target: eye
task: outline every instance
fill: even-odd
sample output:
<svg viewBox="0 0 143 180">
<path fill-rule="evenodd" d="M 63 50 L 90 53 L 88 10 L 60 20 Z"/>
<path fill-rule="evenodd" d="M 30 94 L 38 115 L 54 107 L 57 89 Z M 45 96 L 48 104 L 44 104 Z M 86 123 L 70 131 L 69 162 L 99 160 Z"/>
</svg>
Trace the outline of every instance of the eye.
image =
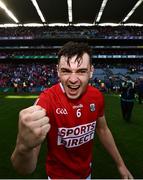
<svg viewBox="0 0 143 180">
<path fill-rule="evenodd" d="M 66 74 L 72 73 L 71 72 L 71 71 L 67 69 L 61 69 L 61 73 Z"/>
<path fill-rule="evenodd" d="M 80 71 L 79 69 L 77 73 L 82 74 L 84 74 L 88 72 L 88 70 L 86 69 L 80 69 Z"/>
</svg>

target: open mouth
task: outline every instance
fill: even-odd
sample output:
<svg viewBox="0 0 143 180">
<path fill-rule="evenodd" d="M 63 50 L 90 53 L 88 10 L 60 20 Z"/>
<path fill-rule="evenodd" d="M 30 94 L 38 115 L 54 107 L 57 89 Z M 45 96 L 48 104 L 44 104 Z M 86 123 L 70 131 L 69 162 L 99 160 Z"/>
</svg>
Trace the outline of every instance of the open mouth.
<svg viewBox="0 0 143 180">
<path fill-rule="evenodd" d="M 79 85 L 68 85 L 65 87 L 67 87 L 66 89 L 66 93 L 68 97 L 73 98 L 77 97 L 79 95 L 81 86 Z"/>
<path fill-rule="evenodd" d="M 80 87 L 80 85 L 68 85 L 68 88 L 74 91 L 79 89 Z"/>
</svg>

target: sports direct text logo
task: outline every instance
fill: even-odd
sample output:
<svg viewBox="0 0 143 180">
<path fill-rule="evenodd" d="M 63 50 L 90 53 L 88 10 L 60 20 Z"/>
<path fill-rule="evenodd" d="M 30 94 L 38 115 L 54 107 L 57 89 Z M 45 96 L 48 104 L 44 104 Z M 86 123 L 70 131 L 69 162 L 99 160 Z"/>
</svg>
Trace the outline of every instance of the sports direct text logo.
<svg viewBox="0 0 143 180">
<path fill-rule="evenodd" d="M 93 139 L 94 138 L 94 134 L 96 125 L 96 121 L 94 122 L 78 126 L 71 128 L 58 128 L 58 140 L 57 144 L 59 145 L 63 145 L 68 148 L 76 147 L 86 143 Z"/>
</svg>

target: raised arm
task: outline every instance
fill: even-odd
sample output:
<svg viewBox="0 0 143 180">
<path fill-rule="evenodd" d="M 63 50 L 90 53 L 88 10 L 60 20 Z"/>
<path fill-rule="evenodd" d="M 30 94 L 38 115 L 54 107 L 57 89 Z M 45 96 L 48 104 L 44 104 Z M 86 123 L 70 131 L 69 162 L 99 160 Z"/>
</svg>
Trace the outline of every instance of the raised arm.
<svg viewBox="0 0 143 180">
<path fill-rule="evenodd" d="M 46 115 L 46 110 L 41 107 L 35 105 L 23 110 L 19 113 L 19 129 L 17 137 L 16 145 L 11 157 L 11 160 L 14 167 L 20 174 L 27 174 L 31 173 L 35 170 L 37 163 L 37 161 L 41 145 L 50 129 L 49 119 Z"/>
<path fill-rule="evenodd" d="M 101 142 L 105 148 L 109 153 L 115 162 L 117 166 L 119 172 L 121 176 L 121 178 L 126 179 L 133 179 L 133 176 L 132 175 L 127 168 L 118 150 L 113 137 L 111 132 L 107 125 L 105 117 L 103 116 L 104 117 L 100 117 L 97 121 L 97 125 L 96 129 L 97 135 L 98 135 Z"/>
</svg>

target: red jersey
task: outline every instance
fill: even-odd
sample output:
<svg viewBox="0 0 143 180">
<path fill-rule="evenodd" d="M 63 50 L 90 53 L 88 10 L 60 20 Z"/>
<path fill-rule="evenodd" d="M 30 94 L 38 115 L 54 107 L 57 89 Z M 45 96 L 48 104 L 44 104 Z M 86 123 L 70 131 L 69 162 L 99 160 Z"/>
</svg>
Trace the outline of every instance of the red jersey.
<svg viewBox="0 0 143 180">
<path fill-rule="evenodd" d="M 95 133 L 96 121 L 99 117 L 103 116 L 104 112 L 104 102 L 103 95 L 95 88 L 89 85 L 85 93 L 79 98 L 74 100 L 69 98 L 65 95 L 64 90 L 60 83 L 55 85 L 41 93 L 37 104 L 41 106 L 46 109 L 48 118 L 50 119 L 51 128 L 47 136 L 47 140 L 48 152 L 46 160 L 46 170 L 47 174 L 50 178 L 59 179 L 76 178 L 74 179 L 86 178 L 91 172 L 92 151 L 94 134 Z"/>
</svg>

